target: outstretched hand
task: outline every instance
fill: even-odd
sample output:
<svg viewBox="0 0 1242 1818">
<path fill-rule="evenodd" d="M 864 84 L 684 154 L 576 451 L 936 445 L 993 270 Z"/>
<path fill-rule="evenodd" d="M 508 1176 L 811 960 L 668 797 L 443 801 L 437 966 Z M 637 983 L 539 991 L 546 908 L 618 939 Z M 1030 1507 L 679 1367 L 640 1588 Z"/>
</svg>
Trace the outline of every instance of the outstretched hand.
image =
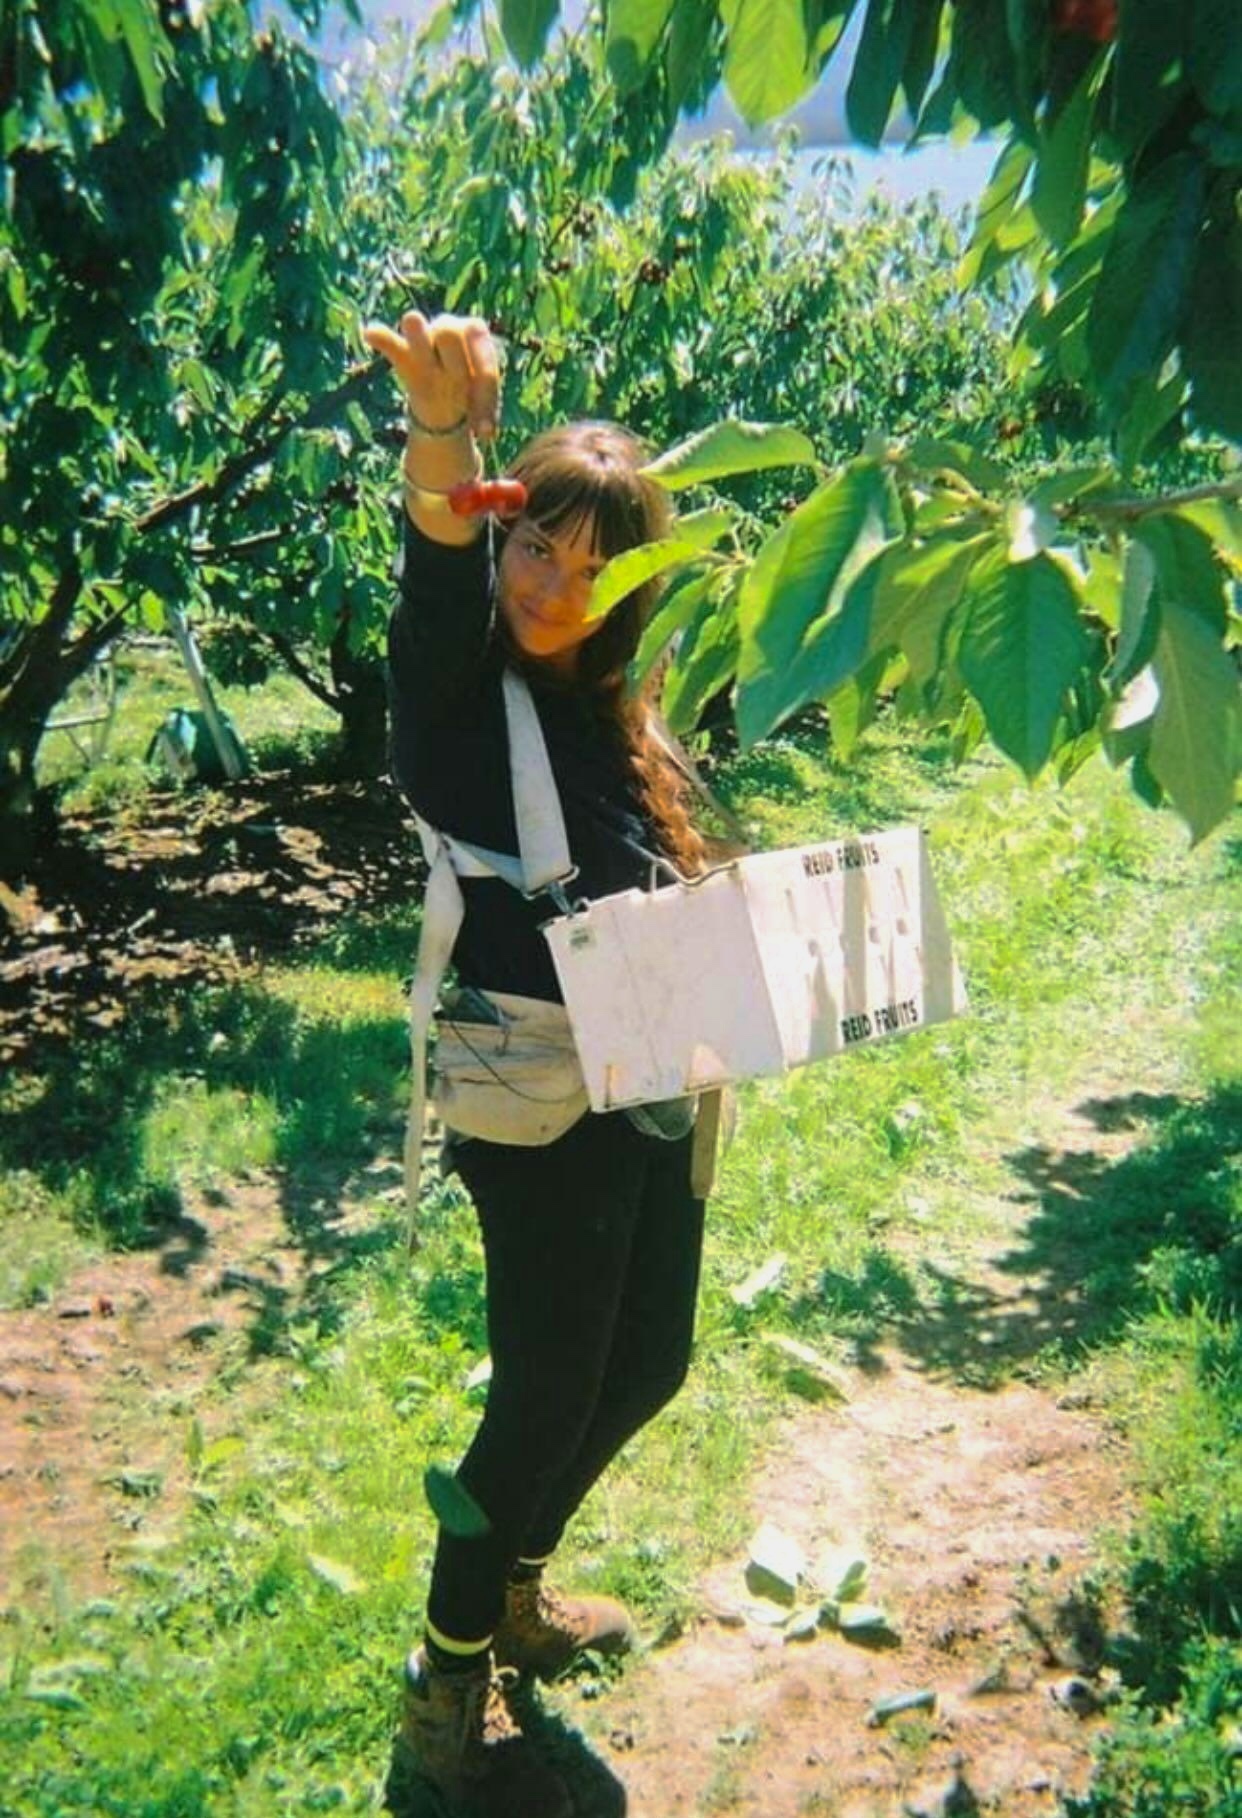
<svg viewBox="0 0 1242 1818">
<path fill-rule="evenodd" d="M 478 442 L 495 437 L 499 412 L 500 378 L 496 344 L 485 320 L 442 313 L 430 320 L 412 309 L 401 318 L 399 334 L 383 324 L 367 323 L 361 331 L 365 344 L 388 360 L 404 389 L 412 415 L 423 427 L 435 431 L 448 430 L 464 420 Z"/>
</svg>

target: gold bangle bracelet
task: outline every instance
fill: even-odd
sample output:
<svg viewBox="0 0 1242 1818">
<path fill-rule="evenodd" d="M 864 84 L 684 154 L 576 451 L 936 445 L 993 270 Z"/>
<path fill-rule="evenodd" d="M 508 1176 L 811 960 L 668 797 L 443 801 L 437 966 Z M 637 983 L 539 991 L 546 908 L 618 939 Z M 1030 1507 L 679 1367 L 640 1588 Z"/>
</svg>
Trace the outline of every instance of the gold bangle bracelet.
<svg viewBox="0 0 1242 1818">
<path fill-rule="evenodd" d="M 455 486 L 480 481 L 484 475 L 483 463 L 478 461 L 473 474 L 455 483 L 453 488 L 431 488 L 423 485 L 411 477 L 402 464 L 403 489 L 407 499 L 422 510 L 430 512 L 450 512 L 449 497 Z"/>
</svg>

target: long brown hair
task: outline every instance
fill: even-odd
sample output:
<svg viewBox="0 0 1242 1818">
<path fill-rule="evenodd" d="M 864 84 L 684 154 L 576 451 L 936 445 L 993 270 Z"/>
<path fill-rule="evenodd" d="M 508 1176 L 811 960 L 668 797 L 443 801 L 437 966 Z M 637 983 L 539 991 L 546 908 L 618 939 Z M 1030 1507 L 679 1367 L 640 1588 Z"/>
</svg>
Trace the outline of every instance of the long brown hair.
<svg viewBox="0 0 1242 1818">
<path fill-rule="evenodd" d="M 542 432 L 527 444 L 508 471 L 528 488 L 524 515 L 548 534 L 572 533 L 583 523 L 591 524 L 593 550 L 608 560 L 634 546 L 669 535 L 672 517 L 663 489 L 639 471 L 647 456 L 642 444 L 624 428 L 608 422 L 584 421 Z M 684 873 L 694 875 L 705 869 L 707 847 L 690 819 L 685 781 L 657 736 L 651 689 L 635 695 L 627 688 L 627 670 L 659 595 L 660 583 L 654 579 L 637 588 L 611 609 L 602 627 L 580 646 L 571 687 L 588 696 L 603 725 L 626 752 L 639 799 L 655 828 L 662 852 Z M 508 639 L 510 659 L 520 668 L 533 667 Z"/>
</svg>

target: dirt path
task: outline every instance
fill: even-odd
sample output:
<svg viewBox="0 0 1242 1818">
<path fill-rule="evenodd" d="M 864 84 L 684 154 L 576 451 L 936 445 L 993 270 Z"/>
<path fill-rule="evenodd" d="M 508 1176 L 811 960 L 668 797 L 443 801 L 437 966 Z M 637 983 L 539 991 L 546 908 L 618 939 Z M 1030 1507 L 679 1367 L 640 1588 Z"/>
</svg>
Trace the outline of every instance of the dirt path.
<svg viewBox="0 0 1242 1818">
<path fill-rule="evenodd" d="M 1089 1678 L 1100 1663 L 1101 1624 L 1087 1585 L 1092 1531 L 1122 1510 L 1121 1458 L 1089 1419 L 1035 1388 L 1015 1384 L 991 1393 L 930 1382 L 891 1352 L 841 1410 L 808 1412 L 783 1427 L 750 1494 L 755 1520 L 772 1519 L 804 1550 L 813 1580 L 827 1584 L 826 1555 L 857 1547 L 870 1561 L 868 1590 L 900 1632 L 899 1646 L 864 1646 L 822 1629 L 804 1641 L 789 1641 L 758 1614 L 739 1561 L 712 1571 L 703 1586 L 704 1618 L 684 1639 L 647 1657 L 599 1707 L 561 1704 L 567 1718 L 580 1722 L 628 1790 L 630 1818 L 721 1812 L 792 1818 L 816 1812 L 851 1818 L 995 1811 L 1016 1818 L 1055 1812 L 1059 1793 L 1085 1785 L 1092 1718 L 1075 1715 L 1055 1700 L 1072 1676 Z M 913 1690 L 934 1692 L 935 1707 L 868 1724 L 875 1703 Z"/>
</svg>

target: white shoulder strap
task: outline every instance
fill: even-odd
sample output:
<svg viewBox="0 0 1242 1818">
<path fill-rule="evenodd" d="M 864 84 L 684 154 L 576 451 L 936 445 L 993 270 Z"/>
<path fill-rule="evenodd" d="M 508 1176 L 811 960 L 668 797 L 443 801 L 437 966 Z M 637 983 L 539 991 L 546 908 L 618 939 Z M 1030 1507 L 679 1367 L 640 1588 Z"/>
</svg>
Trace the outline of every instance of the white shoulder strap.
<svg viewBox="0 0 1242 1818">
<path fill-rule="evenodd" d="M 465 911 L 459 878 L 495 875 L 529 896 L 566 883 L 577 874 L 570 858 L 563 814 L 535 703 L 524 679 L 507 669 L 503 679 L 514 808 L 521 856 L 503 854 L 445 835 L 416 814 L 415 821 L 429 870 L 416 964 L 409 999 L 412 1081 L 405 1145 L 405 1180 L 409 1249 L 416 1248 L 416 1208 L 420 1175 L 426 1092 L 426 1042 L 435 1005 Z"/>
<path fill-rule="evenodd" d="M 526 893 L 535 894 L 556 882 L 563 883 L 573 876 L 562 809 L 536 708 L 525 680 L 511 669 L 506 669 L 503 680 L 515 816 Z"/>
</svg>

